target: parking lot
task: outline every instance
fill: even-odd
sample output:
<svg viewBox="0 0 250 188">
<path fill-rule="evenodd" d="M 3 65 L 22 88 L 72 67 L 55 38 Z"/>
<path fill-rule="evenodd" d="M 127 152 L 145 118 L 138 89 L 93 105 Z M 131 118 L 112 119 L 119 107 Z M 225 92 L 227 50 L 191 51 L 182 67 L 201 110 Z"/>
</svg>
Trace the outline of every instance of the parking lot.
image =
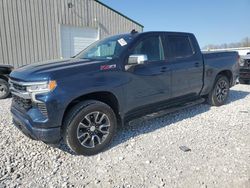
<svg viewBox="0 0 250 188">
<path fill-rule="evenodd" d="M 112 145 L 105 151 L 95 156 L 88 157 L 71 155 L 62 143 L 59 148 L 49 146 L 41 142 L 33 141 L 26 137 L 13 126 L 9 110 L 11 99 L 0 100 L 0 187 L 79 187 L 83 186 L 90 187 L 205 187 L 250 187 L 250 85 L 237 85 L 231 89 L 230 97 L 226 105 L 219 107 L 213 107 L 203 104 L 160 117 L 147 120 L 138 119 L 132 122 L 124 128 L 120 129 Z M 179 149 L 183 144 L 192 150 L 185 152 Z"/>
</svg>

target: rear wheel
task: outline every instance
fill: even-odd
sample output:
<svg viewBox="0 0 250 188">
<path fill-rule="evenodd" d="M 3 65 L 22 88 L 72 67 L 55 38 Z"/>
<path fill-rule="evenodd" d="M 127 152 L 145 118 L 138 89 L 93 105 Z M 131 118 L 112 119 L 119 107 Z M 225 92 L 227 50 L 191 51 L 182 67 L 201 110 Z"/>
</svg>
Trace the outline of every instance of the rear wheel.
<svg viewBox="0 0 250 188">
<path fill-rule="evenodd" d="M 212 90 L 211 91 L 208 96 L 208 103 L 211 105 L 215 106 L 219 106 L 224 105 L 228 97 L 229 93 L 229 81 L 227 77 L 222 75 L 218 75 L 216 78 L 215 83 Z"/>
<path fill-rule="evenodd" d="M 8 97 L 10 93 L 9 86 L 8 82 L 2 79 L 0 79 L 0 99 L 3 99 Z"/>
<path fill-rule="evenodd" d="M 65 120 L 63 134 L 64 140 L 70 149 L 77 154 L 84 155 L 93 155 L 98 153 L 106 148 L 111 141 L 116 132 L 117 124 L 116 117 L 112 109 L 106 104 L 99 101 L 89 100 L 90 101 L 85 101 L 78 104 L 74 107 L 72 109 L 68 114 Z"/>
</svg>

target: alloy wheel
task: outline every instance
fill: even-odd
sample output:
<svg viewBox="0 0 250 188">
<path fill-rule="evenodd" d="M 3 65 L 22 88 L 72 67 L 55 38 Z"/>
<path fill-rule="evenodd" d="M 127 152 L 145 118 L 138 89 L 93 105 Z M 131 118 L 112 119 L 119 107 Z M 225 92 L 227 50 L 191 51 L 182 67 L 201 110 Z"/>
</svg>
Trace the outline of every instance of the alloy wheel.
<svg viewBox="0 0 250 188">
<path fill-rule="evenodd" d="M 218 101 L 218 102 L 222 103 L 227 97 L 229 88 L 227 82 L 224 80 L 222 80 L 218 82 L 216 87 L 215 94 Z"/>
<path fill-rule="evenodd" d="M 4 96 L 4 94 L 5 96 L 8 91 L 8 89 L 6 85 L 0 84 L 0 97 Z"/>
<path fill-rule="evenodd" d="M 110 121 L 108 117 L 105 113 L 99 111 L 95 111 L 88 114 L 87 114 L 79 124 L 77 130 L 77 138 L 81 145 L 87 148 L 94 148 L 98 145 L 102 144 L 105 140 L 109 134 L 110 122 Z"/>
</svg>

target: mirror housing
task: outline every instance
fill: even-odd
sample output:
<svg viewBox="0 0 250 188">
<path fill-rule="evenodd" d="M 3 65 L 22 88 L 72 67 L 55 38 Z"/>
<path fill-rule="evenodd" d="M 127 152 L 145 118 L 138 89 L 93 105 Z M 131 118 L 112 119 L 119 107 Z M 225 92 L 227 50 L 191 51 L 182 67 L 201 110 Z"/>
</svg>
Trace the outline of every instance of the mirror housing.
<svg viewBox="0 0 250 188">
<path fill-rule="evenodd" d="M 148 60 L 147 55 L 141 54 L 132 54 L 134 55 L 130 55 L 128 59 L 128 65 L 145 64 L 143 63 Z"/>
</svg>

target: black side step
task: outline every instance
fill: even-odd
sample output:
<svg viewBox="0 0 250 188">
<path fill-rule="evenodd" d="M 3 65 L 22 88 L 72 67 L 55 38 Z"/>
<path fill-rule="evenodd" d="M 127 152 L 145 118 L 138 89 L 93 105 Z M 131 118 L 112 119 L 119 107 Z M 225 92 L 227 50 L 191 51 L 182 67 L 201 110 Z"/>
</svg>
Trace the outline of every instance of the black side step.
<svg viewBox="0 0 250 188">
<path fill-rule="evenodd" d="M 181 105 L 176 106 L 164 109 L 157 112 L 152 113 L 141 117 L 135 118 L 138 119 L 143 120 L 147 120 L 163 116 L 170 113 L 174 112 L 179 111 L 186 108 L 191 107 L 196 105 L 201 104 L 205 102 L 205 99 L 204 98 L 200 98 L 196 100 L 190 102 L 184 103 Z M 134 120 L 136 119 L 130 119 L 132 120 L 128 121 L 129 122 Z"/>
</svg>

